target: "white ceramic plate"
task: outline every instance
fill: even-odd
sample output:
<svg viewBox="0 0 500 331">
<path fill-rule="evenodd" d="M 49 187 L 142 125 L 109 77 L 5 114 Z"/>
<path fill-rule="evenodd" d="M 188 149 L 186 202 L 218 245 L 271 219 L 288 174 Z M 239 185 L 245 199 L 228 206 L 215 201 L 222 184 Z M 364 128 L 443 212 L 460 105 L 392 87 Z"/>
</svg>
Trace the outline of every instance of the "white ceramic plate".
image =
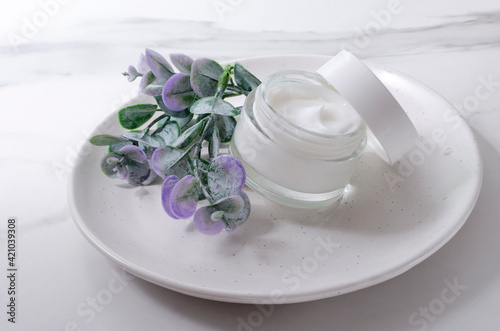
<svg viewBox="0 0 500 331">
<path fill-rule="evenodd" d="M 399 164 L 389 167 L 370 152 L 365 153 L 344 198 L 336 209 L 314 210 L 299 210 L 278 205 L 251 191 L 252 211 L 250 219 L 234 233 L 223 233 L 217 236 L 206 236 L 196 231 L 190 220 L 172 220 L 164 213 L 160 201 L 160 184 L 144 187 L 133 187 L 119 180 L 108 179 L 100 172 L 99 163 L 106 149 L 90 146 L 88 156 L 79 159 L 70 180 L 69 199 L 75 221 L 84 236 L 102 253 L 136 276 L 172 290 L 199 297 L 221 301 L 245 303 L 285 303 L 300 302 L 329 297 L 371 286 L 399 275 L 425 259 L 445 244 L 461 227 L 469 215 L 479 194 L 482 177 L 482 163 L 473 134 L 451 105 L 425 86 L 401 74 L 372 65 L 374 71 L 393 93 L 408 112 L 423 139 Z M 281 69 L 298 69 L 314 71 L 330 58 L 322 56 L 302 56 L 292 55 L 247 59 L 239 61 L 261 78 Z M 92 134 L 122 132 L 113 113 Z"/>
</svg>

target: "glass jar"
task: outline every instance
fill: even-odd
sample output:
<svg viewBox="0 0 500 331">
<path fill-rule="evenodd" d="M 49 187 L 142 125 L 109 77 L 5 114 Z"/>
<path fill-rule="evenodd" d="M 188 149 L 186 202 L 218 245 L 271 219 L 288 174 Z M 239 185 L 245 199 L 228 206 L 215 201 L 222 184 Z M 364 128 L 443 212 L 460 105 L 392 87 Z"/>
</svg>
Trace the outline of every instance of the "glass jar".
<svg viewBox="0 0 500 331">
<path fill-rule="evenodd" d="M 247 97 L 230 145 L 230 153 L 241 161 L 247 171 L 247 185 L 269 198 L 285 204 L 300 207 L 315 207 L 327 205 L 339 199 L 342 195 L 356 167 L 367 141 L 367 128 L 365 123 L 348 102 L 319 74 L 300 71 L 282 71 L 268 77 L 264 82 Z"/>
</svg>

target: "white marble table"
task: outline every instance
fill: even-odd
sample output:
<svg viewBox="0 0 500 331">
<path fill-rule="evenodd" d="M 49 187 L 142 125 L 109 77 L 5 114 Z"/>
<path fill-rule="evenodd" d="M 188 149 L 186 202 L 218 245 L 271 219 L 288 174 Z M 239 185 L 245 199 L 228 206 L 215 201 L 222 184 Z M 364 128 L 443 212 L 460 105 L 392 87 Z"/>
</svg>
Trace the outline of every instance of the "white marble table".
<svg viewBox="0 0 500 331">
<path fill-rule="evenodd" d="M 0 279 L 1 330 L 18 330 L 496 330 L 500 328 L 499 304 L 500 290 L 500 203 L 500 132 L 500 3 L 492 0 L 434 1 L 430 0 L 322 1 L 207 0 L 110 2 L 69 0 L 43 0 L 0 4 L 0 59 L 0 99 L 2 152 L 0 159 L 0 268 L 4 273 Z M 475 133 L 484 159 L 484 183 L 478 202 L 469 219 L 456 236 L 434 255 L 404 274 L 376 286 L 325 300 L 269 307 L 262 311 L 256 306 L 215 302 L 191 297 L 162 288 L 125 273 L 95 250 L 78 231 L 71 218 L 67 201 L 67 176 L 73 165 L 80 146 L 94 127 L 119 104 L 133 95 L 134 89 L 120 74 L 146 46 L 162 53 L 184 52 L 194 57 L 205 56 L 221 60 L 257 55 L 292 53 L 335 54 L 343 47 L 370 61 L 388 66 L 414 77 L 435 90 L 457 107 Z M 10 217 L 17 219 L 17 244 L 16 324 L 8 323 L 7 230 Z M 454 293 L 453 297 L 442 297 L 446 288 Z M 490 91 L 478 99 L 477 89 Z"/>
</svg>

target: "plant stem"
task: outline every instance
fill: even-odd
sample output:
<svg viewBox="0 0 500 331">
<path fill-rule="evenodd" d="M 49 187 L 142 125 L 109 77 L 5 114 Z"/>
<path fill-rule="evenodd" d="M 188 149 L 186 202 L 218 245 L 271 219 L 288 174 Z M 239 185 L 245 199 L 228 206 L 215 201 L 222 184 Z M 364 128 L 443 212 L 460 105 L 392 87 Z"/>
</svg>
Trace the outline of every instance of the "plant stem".
<svg viewBox="0 0 500 331">
<path fill-rule="evenodd" d="M 193 157 L 194 167 L 194 173 L 195 177 L 199 182 L 203 193 L 205 197 L 206 197 L 210 204 L 212 204 L 216 202 L 214 198 L 202 180 L 199 169 L 200 160 L 201 156 L 202 144 L 208 132 L 208 129 L 214 121 L 214 114 L 211 114 L 208 118 L 202 133 L 199 139 L 194 146 L 194 153 Z"/>
<path fill-rule="evenodd" d="M 169 117 L 168 115 L 164 114 L 163 114 L 159 116 L 155 119 L 147 126 L 146 131 L 146 132 L 150 132 L 149 131 L 153 125 L 160 121 L 161 120 L 167 117 Z"/>
<path fill-rule="evenodd" d="M 228 91 L 235 92 L 239 94 L 242 94 L 246 96 L 251 92 L 246 91 L 239 87 L 235 85 L 228 85 L 227 88 Z"/>
</svg>

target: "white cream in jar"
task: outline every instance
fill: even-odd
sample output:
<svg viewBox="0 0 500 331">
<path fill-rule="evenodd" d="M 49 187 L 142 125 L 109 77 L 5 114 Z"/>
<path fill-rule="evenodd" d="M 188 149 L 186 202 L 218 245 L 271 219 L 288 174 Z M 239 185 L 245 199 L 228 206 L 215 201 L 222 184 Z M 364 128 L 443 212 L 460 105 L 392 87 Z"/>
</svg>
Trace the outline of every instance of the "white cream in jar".
<svg viewBox="0 0 500 331">
<path fill-rule="evenodd" d="M 366 124 L 348 102 L 319 74 L 300 71 L 283 71 L 270 76 L 253 92 L 247 98 L 231 143 L 231 153 L 241 160 L 247 172 L 247 181 L 248 185 L 268 197 L 290 205 L 308 207 L 324 205 L 336 200 L 341 196 L 353 173 L 360 156 L 366 145 Z"/>
</svg>

